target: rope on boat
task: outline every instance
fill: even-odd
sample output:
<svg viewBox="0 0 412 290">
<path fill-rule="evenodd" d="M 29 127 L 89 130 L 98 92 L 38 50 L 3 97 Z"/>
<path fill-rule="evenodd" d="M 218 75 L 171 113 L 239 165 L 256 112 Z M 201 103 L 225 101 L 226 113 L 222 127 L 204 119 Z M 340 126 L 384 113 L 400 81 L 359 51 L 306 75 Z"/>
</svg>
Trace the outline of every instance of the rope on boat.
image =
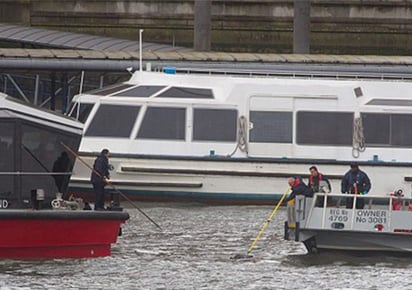
<svg viewBox="0 0 412 290">
<path fill-rule="evenodd" d="M 354 119 L 353 127 L 352 154 L 353 158 L 358 158 L 360 155 L 360 153 L 365 151 L 366 150 L 364 133 L 363 128 L 362 120 L 360 116 Z"/>
<path fill-rule="evenodd" d="M 247 135 L 247 128 L 248 130 L 247 122 L 247 118 L 243 115 L 239 117 L 238 122 L 237 141 L 236 147 L 235 148 L 232 153 L 228 154 L 228 157 L 232 157 L 236 152 L 238 149 L 246 153 L 247 156 L 248 152 Z"/>
</svg>

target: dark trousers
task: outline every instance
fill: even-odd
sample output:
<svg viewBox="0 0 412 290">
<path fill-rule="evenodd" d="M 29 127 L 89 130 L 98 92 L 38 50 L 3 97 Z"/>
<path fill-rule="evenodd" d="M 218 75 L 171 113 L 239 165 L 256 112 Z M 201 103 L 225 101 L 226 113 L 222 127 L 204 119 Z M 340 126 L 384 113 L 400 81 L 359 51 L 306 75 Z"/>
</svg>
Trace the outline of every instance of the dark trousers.
<svg viewBox="0 0 412 290">
<path fill-rule="evenodd" d="M 97 182 L 99 183 L 93 183 L 93 187 L 95 195 L 95 204 L 94 208 L 95 210 L 100 209 L 104 209 L 104 203 L 105 199 L 104 194 L 104 187 L 105 187 L 104 183 L 103 183 Z"/>
<path fill-rule="evenodd" d="M 356 206 L 355 204 L 356 209 L 363 209 L 364 207 L 364 199 L 362 198 L 357 198 L 356 201 Z M 354 197 L 349 197 L 347 198 L 346 199 L 346 208 L 353 208 Z"/>
</svg>

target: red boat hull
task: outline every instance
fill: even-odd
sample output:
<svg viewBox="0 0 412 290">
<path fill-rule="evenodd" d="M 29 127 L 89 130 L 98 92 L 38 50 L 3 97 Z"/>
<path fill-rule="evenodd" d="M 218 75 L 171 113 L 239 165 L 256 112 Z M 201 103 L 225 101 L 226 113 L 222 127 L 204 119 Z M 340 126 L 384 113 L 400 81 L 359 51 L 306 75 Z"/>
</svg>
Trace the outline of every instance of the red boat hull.
<svg viewBox="0 0 412 290">
<path fill-rule="evenodd" d="M 1 231 L 0 244 L 0 258 L 23 259 L 71 258 L 87 258 L 107 256 L 111 255 L 111 244 L 116 242 L 120 227 L 129 217 L 127 213 L 123 212 L 70 211 L 38 211 L 16 210 L 0 210 L 0 227 Z"/>
</svg>

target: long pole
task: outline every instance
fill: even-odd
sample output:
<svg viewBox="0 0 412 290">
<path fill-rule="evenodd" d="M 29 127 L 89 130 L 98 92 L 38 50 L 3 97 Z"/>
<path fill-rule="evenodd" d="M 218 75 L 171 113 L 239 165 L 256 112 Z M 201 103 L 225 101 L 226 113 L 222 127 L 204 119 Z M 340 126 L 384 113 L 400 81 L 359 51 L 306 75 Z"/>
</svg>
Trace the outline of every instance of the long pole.
<svg viewBox="0 0 412 290">
<path fill-rule="evenodd" d="M 142 34 L 144 30 L 143 29 L 139 29 L 139 70 L 141 73 L 143 69 L 142 64 Z"/>
<path fill-rule="evenodd" d="M 115 187 L 111 182 L 107 182 L 110 186 L 126 200 L 151 222 L 158 228 L 162 230 L 160 226 L 152 219 L 142 210 L 137 206 L 124 194 Z M 103 178 L 103 176 L 87 163 L 75 152 L 67 145 L 62 142 L 61 141 L 61 145 L 72 154 L 84 165 L 100 177 Z"/>
<path fill-rule="evenodd" d="M 23 144 L 21 144 L 22 148 L 27 151 L 32 158 L 47 172 L 50 173 L 50 170 L 35 156 L 32 151 Z"/>
<path fill-rule="evenodd" d="M 285 198 L 290 189 L 290 187 L 288 187 L 284 193 L 274 209 L 269 217 L 265 222 L 255 239 L 249 248 L 247 252 L 249 254 L 253 249 L 257 242 L 260 238 L 263 233 L 269 224 L 271 220 L 275 214 Z"/>
</svg>

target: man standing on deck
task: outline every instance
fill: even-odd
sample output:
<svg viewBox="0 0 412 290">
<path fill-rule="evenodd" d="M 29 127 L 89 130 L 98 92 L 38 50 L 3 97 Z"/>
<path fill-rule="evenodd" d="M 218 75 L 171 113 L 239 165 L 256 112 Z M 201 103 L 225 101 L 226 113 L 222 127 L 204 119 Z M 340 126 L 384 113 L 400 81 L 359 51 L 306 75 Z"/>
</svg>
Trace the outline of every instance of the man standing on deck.
<svg viewBox="0 0 412 290">
<path fill-rule="evenodd" d="M 367 174 L 359 169 L 358 163 L 351 163 L 350 166 L 351 169 L 345 174 L 342 180 L 341 187 L 341 192 L 348 194 L 355 194 L 366 195 L 370 191 L 371 187 L 371 183 L 369 178 Z M 356 198 L 356 209 L 364 209 L 364 198 Z M 353 208 L 353 202 L 354 198 L 352 197 L 346 199 L 346 208 Z"/>
<path fill-rule="evenodd" d="M 94 192 L 96 196 L 95 199 L 95 203 L 94 210 L 104 210 L 104 200 L 105 202 L 104 193 L 104 188 L 107 183 L 110 177 L 109 172 L 109 149 L 103 149 L 98 157 L 95 159 L 91 176 L 91 181 L 93 185 Z"/>
<path fill-rule="evenodd" d="M 316 166 L 312 166 L 309 168 L 310 174 L 308 181 L 308 185 L 312 190 L 314 193 L 318 192 L 327 193 L 331 192 L 331 186 L 329 181 L 323 174 L 319 172 Z M 321 207 L 323 207 L 324 201 L 323 195 L 322 197 L 318 197 L 316 204 L 316 206 Z"/>
</svg>

